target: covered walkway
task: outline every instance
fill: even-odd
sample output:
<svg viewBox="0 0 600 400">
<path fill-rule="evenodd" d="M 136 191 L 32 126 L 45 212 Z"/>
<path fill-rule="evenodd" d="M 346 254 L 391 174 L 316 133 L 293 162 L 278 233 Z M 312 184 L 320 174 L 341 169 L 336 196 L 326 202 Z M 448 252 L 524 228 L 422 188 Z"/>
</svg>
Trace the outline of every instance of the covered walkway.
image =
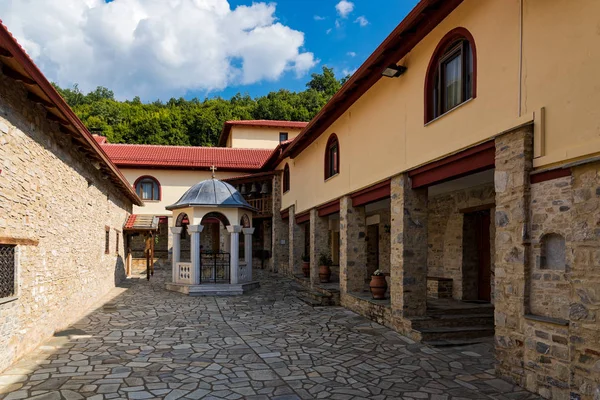
<svg viewBox="0 0 600 400">
<path fill-rule="evenodd" d="M 217 398 L 228 399 L 301 399 L 321 398 L 344 399 L 533 399 L 538 398 L 494 376 L 491 343 L 466 347 L 435 349 L 415 342 L 341 307 L 311 307 L 296 298 L 297 283 L 262 271 L 256 271 L 262 287 L 249 294 L 235 297 L 191 297 L 164 290 L 164 281 L 170 279 L 169 271 L 157 271 L 153 280 L 133 279 L 114 291 L 87 316 L 0 375 L 0 399 L 148 399 L 152 398 L 183 399 Z"/>
</svg>

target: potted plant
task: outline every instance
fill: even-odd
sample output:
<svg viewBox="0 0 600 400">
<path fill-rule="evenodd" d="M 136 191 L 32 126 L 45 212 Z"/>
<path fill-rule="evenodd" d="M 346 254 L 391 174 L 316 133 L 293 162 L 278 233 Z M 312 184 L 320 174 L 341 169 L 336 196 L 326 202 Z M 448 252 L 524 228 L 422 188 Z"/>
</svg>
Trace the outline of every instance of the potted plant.
<svg viewBox="0 0 600 400">
<path fill-rule="evenodd" d="M 333 263 L 331 256 L 324 253 L 320 255 L 319 262 L 320 267 L 319 268 L 319 275 L 320 281 L 321 283 L 325 283 L 329 282 L 331 274 L 331 270 L 330 268 Z"/>
<path fill-rule="evenodd" d="M 379 269 L 372 274 L 372 278 L 370 284 L 370 290 L 372 294 L 373 299 L 382 300 L 380 299 L 385 299 L 385 294 L 388 287 L 387 282 L 385 278 L 385 274 Z"/>
<path fill-rule="evenodd" d="M 306 255 L 303 255 L 302 258 L 303 263 L 302 266 L 302 270 L 304 277 L 307 277 L 307 279 L 310 275 L 310 256 Z"/>
</svg>

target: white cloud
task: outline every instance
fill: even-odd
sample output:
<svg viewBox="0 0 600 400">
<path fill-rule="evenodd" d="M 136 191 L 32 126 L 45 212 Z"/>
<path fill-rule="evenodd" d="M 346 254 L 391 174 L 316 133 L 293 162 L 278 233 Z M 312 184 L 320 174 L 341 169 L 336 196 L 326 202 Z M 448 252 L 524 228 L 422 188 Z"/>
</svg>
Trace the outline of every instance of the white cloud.
<svg viewBox="0 0 600 400">
<path fill-rule="evenodd" d="M 335 7 L 337 11 L 341 18 L 347 18 L 348 15 L 353 11 L 354 7 L 354 3 L 351 2 L 346 0 L 342 0 L 338 3 L 337 3 Z"/>
<path fill-rule="evenodd" d="M 354 74 L 357 70 L 357 68 L 349 69 L 350 68 L 345 68 L 343 69 L 342 70 L 342 77 L 350 76 Z"/>
<path fill-rule="evenodd" d="M 326 30 L 326 34 L 328 35 L 332 32 L 332 28 L 330 28 Z"/>
<path fill-rule="evenodd" d="M 322 16 L 316 15 L 313 16 L 314 20 L 318 21 L 325 20 L 326 18 Z"/>
<path fill-rule="evenodd" d="M 356 57 L 357 54 L 355 52 L 351 51 L 346 54 L 351 57 Z"/>
<path fill-rule="evenodd" d="M 100 85 L 113 89 L 119 98 L 131 98 L 137 94 L 145 100 L 183 95 L 187 90 L 216 91 L 233 84 L 250 84 L 266 80 L 275 81 L 288 71 L 302 77 L 318 62 L 312 53 L 303 51 L 304 34 L 276 21 L 274 4 L 254 3 L 250 6 L 240 6 L 232 10 L 227 0 L 115 0 L 107 4 L 104 0 L 1 0 L 0 11 L 4 22 L 48 77 L 65 87 L 78 82 L 82 91 L 89 91 Z"/>
<path fill-rule="evenodd" d="M 369 23 L 369 21 L 363 16 L 359 16 L 354 22 L 359 24 L 362 27 L 364 27 L 368 25 Z"/>
</svg>

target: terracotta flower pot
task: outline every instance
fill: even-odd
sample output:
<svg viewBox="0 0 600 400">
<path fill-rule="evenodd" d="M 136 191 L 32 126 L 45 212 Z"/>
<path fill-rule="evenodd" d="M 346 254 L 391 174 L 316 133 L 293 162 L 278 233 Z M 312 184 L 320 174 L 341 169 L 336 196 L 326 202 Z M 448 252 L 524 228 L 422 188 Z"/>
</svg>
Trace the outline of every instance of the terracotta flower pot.
<svg viewBox="0 0 600 400">
<path fill-rule="evenodd" d="M 384 275 L 379 275 L 377 276 L 373 275 L 370 284 L 370 288 L 372 295 L 373 299 L 379 299 L 377 300 L 385 299 L 385 294 L 387 290 L 388 286 Z"/>
<path fill-rule="evenodd" d="M 303 275 L 308 278 L 310 275 L 310 263 L 308 262 L 303 262 L 302 269 Z"/>
<path fill-rule="evenodd" d="M 329 266 L 325 265 L 321 265 L 319 268 L 319 275 L 320 281 L 321 283 L 325 283 L 329 282 L 331 274 L 331 271 Z"/>
</svg>

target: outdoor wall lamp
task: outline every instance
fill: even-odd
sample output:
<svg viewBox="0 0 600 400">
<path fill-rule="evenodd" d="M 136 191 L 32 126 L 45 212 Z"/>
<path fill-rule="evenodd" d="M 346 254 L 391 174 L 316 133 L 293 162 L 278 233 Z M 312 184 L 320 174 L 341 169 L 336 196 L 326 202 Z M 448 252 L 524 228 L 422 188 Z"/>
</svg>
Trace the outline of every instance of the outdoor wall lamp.
<svg viewBox="0 0 600 400">
<path fill-rule="evenodd" d="M 382 72 L 382 76 L 390 78 L 393 78 L 398 77 L 404 73 L 407 69 L 407 68 L 403 66 L 399 66 L 395 64 L 393 64 L 389 66 Z"/>
</svg>

